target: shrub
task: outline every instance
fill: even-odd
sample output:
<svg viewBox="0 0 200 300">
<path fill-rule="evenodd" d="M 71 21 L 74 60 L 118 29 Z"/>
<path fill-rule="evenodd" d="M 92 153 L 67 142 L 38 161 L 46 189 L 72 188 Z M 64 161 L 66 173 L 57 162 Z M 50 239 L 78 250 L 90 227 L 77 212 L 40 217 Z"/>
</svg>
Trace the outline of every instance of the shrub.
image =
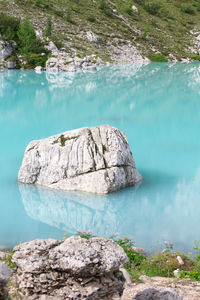
<svg viewBox="0 0 200 300">
<path fill-rule="evenodd" d="M 112 17 L 112 13 L 106 3 L 105 0 L 101 0 L 99 5 L 99 9 L 103 11 L 106 16 L 111 17 Z"/>
<path fill-rule="evenodd" d="M 41 5 L 41 0 L 35 0 L 35 5 L 38 7 L 42 6 Z"/>
<path fill-rule="evenodd" d="M 134 14 L 133 13 L 133 11 L 131 7 L 126 7 L 125 9 L 125 13 L 129 14 L 130 15 Z"/>
<path fill-rule="evenodd" d="M 193 54 L 189 54 L 188 57 L 193 60 L 196 61 L 200 61 L 200 55 L 195 54 L 191 53 Z"/>
<path fill-rule="evenodd" d="M 153 15 L 159 15 L 159 10 L 161 9 L 162 5 L 162 3 L 158 1 L 149 1 L 145 3 L 145 7 L 146 11 Z"/>
<path fill-rule="evenodd" d="M 196 281 L 200 281 L 200 272 L 198 271 L 189 271 L 181 270 L 180 273 L 180 278 L 188 278 Z"/>
<path fill-rule="evenodd" d="M 142 6 L 144 6 L 146 2 L 146 0 L 135 0 L 136 3 Z"/>
<path fill-rule="evenodd" d="M 58 16 L 63 18 L 64 16 L 64 12 L 62 11 L 55 10 L 54 13 Z"/>
<path fill-rule="evenodd" d="M 38 66 L 46 67 L 45 66 L 47 59 L 47 55 L 43 56 L 40 54 L 32 53 L 30 53 L 28 54 L 27 63 L 25 67 L 28 68 L 30 68 Z"/>
<path fill-rule="evenodd" d="M 99 5 L 99 9 L 104 10 L 108 9 L 107 8 L 107 6 L 105 0 L 101 0 L 100 4 Z"/>
<path fill-rule="evenodd" d="M 195 11 L 191 5 L 184 5 L 186 6 L 182 6 L 182 11 L 185 13 L 193 15 L 195 14 Z"/>
<path fill-rule="evenodd" d="M 141 248 L 134 248 L 134 242 L 130 239 L 125 237 L 125 238 L 116 237 L 114 234 L 113 236 L 109 237 L 114 240 L 117 244 L 123 248 L 129 259 L 129 264 L 125 265 L 126 270 L 127 269 L 131 269 L 134 266 L 139 266 L 146 257 L 146 255 L 145 251 Z"/>
<path fill-rule="evenodd" d="M 142 39 L 145 40 L 146 40 L 147 36 L 147 30 L 145 28 L 144 31 L 142 35 L 141 36 Z"/>
<path fill-rule="evenodd" d="M 0 13 L 0 34 L 1 34 L 3 39 L 10 40 L 15 40 L 18 38 L 17 33 L 20 24 L 19 20 L 13 17 L 7 15 L 3 13 Z"/>
<path fill-rule="evenodd" d="M 168 62 L 167 58 L 165 56 L 161 54 L 156 54 L 152 52 L 151 52 L 146 56 L 153 62 Z"/>
<path fill-rule="evenodd" d="M 66 18 L 67 22 L 73 23 L 71 16 L 71 12 L 70 9 L 67 9 L 66 14 Z"/>
<path fill-rule="evenodd" d="M 62 42 L 56 39 L 53 41 L 57 48 L 59 49 L 63 47 L 64 46 Z"/>
<path fill-rule="evenodd" d="M 96 21 L 95 17 L 90 16 L 86 19 L 90 22 L 95 23 Z"/>
<path fill-rule="evenodd" d="M 29 18 L 26 17 L 22 23 L 21 23 L 18 31 L 19 45 L 19 51 L 24 57 L 27 63 L 25 67 L 33 67 L 41 65 L 41 66 L 45 66 L 45 64 L 47 57 L 47 52 L 44 48 L 41 42 L 36 36 L 35 31 L 29 19 Z M 42 56 L 41 53 L 45 53 Z"/>
</svg>

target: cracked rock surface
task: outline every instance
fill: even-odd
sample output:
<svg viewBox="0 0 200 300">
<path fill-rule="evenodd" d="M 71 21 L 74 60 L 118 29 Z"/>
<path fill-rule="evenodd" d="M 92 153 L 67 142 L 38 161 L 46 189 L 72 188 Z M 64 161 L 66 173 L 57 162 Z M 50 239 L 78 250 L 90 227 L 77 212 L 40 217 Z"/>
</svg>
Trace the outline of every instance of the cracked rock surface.
<svg viewBox="0 0 200 300">
<path fill-rule="evenodd" d="M 123 291 L 124 281 L 121 275 L 118 271 L 120 267 L 127 263 L 128 259 L 123 249 L 111 240 L 103 237 L 93 237 L 88 240 L 75 235 L 63 241 L 51 239 L 43 240 L 38 239 L 33 241 L 24 243 L 14 248 L 15 252 L 12 259 L 16 267 L 15 272 L 12 277 L 9 292 L 11 299 L 13 294 L 20 296 L 24 299 L 58 299 L 62 300 L 67 299 L 104 299 L 106 300 L 119 298 Z"/>
<path fill-rule="evenodd" d="M 32 184 L 37 184 L 56 189 L 74 191 L 76 190 L 103 194 L 116 191 L 127 186 L 133 185 L 142 180 L 142 177 L 136 169 L 133 157 L 132 156 L 127 139 L 123 132 L 109 125 L 102 125 L 97 127 L 87 127 L 65 132 L 45 139 L 30 142 L 25 151 L 24 158 L 18 176 L 18 180 L 23 183 Z"/>
</svg>

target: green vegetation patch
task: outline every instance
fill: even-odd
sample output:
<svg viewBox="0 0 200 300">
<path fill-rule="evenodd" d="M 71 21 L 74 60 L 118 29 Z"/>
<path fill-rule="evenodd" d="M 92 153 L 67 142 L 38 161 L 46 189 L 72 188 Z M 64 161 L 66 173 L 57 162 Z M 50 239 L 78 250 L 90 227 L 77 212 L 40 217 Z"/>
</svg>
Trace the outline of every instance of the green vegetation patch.
<svg viewBox="0 0 200 300">
<path fill-rule="evenodd" d="M 160 54 L 156 54 L 152 52 L 151 52 L 146 56 L 153 62 L 168 62 L 168 60 L 164 55 Z"/>
<path fill-rule="evenodd" d="M 12 269 L 16 268 L 15 267 L 15 265 L 12 261 L 12 257 L 15 252 L 14 250 L 11 252 L 5 254 L 7 254 L 5 259 L 2 259 L 2 261 L 3 261 Z"/>
<path fill-rule="evenodd" d="M 66 137 L 62 134 L 63 135 L 59 135 L 61 136 L 57 138 L 59 139 L 57 139 L 51 144 L 56 144 L 60 142 L 60 144 L 63 148 L 65 145 L 66 141 L 73 140 L 74 139 L 78 139 L 79 138 L 79 134 L 78 136 Z"/>
<path fill-rule="evenodd" d="M 0 13 L 0 34 L 2 39 L 10 41 L 11 40 L 18 40 L 18 38 L 17 31 L 18 33 L 20 23 L 19 20 L 4 13 Z"/>
<path fill-rule="evenodd" d="M 119 245 L 123 248 L 129 259 L 129 263 L 125 265 L 125 267 L 133 279 L 140 282 L 139 278 L 142 274 L 151 277 L 157 276 L 164 277 L 174 277 L 174 270 L 180 269 L 179 273 L 181 278 L 188 278 L 200 281 L 200 247 L 197 241 L 194 248 L 196 254 L 193 259 L 189 256 L 182 253 L 173 251 L 173 243 L 169 242 L 165 242 L 165 249 L 162 251 L 155 254 L 149 255 L 146 253 L 144 249 L 135 247 L 134 242 L 130 239 L 126 237 L 125 238 L 121 238 L 115 235 L 110 237 Z M 181 266 L 177 259 L 177 256 L 180 256 L 183 262 Z"/>
</svg>

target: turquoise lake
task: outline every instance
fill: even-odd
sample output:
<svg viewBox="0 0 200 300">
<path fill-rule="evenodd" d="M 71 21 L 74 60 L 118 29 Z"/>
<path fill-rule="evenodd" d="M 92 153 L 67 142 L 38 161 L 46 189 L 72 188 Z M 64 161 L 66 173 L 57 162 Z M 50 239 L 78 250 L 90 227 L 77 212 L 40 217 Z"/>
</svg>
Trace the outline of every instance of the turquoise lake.
<svg viewBox="0 0 200 300">
<path fill-rule="evenodd" d="M 76 73 L 45 73 L 38 74 L 33 71 L 0 71 L 0 199 L 0 246 L 11 247 L 21 242 L 39 238 L 62 238 L 65 232 L 69 235 L 76 233 L 77 229 L 92 230 L 94 234 L 107 236 L 117 232 L 122 236 L 127 236 L 133 239 L 137 246 L 153 251 L 162 249 L 164 240 L 173 242 L 176 250 L 191 251 L 195 240 L 200 240 L 200 74 L 200 63 L 185 63 L 151 63 L 147 65 L 128 65 L 105 67 L 96 72 Z M 24 151 L 29 141 L 44 138 L 64 131 L 86 126 L 95 126 L 102 124 L 110 124 L 122 130 L 128 137 L 137 168 L 145 180 L 140 184 L 106 196 L 75 192 L 71 193 L 54 191 L 35 186 L 19 184 L 17 180 L 17 174 L 20 167 Z"/>
</svg>

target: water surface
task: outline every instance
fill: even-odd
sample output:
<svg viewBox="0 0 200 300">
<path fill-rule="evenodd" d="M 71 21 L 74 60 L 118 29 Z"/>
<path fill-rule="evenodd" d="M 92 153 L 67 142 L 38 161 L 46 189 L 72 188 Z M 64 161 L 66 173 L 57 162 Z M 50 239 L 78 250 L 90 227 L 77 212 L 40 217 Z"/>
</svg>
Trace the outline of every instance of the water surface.
<svg viewBox="0 0 200 300">
<path fill-rule="evenodd" d="M 152 63 L 147 65 L 130 65 L 106 67 L 96 72 L 76 73 L 44 73 L 38 74 L 33 71 L 6 71 L 0 72 L 0 205 L 0 245 L 11 247 L 17 243 L 37 238 L 62 238 L 64 233 L 73 234 L 78 229 L 86 230 L 91 229 L 95 234 L 108 236 L 114 232 L 133 238 L 137 245 L 149 250 L 160 249 L 164 240 L 173 241 L 176 248 L 186 251 L 191 250 L 195 240 L 200 240 L 200 137 L 200 63 L 182 64 Z M 110 124 L 124 131 L 129 140 L 131 149 L 138 169 L 145 179 L 141 184 L 104 197 L 82 193 L 70 193 L 54 191 L 29 185 L 17 184 L 17 174 L 22 160 L 25 147 L 30 140 L 44 138 L 68 130 L 85 126 L 95 126 L 102 124 Z"/>
</svg>

